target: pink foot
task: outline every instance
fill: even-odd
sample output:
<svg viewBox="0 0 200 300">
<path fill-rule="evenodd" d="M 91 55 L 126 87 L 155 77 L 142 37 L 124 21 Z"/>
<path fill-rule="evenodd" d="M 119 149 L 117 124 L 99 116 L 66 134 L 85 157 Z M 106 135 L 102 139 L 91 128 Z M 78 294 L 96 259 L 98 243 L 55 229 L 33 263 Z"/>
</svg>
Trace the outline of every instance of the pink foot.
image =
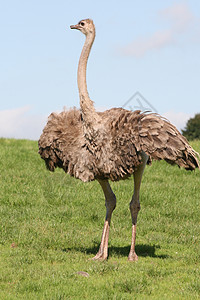
<svg viewBox="0 0 200 300">
<path fill-rule="evenodd" d="M 100 252 L 100 251 L 91 259 L 94 260 L 98 260 L 102 261 L 107 259 L 107 254 L 104 252 Z"/>
<path fill-rule="evenodd" d="M 131 261 L 138 261 L 138 257 L 134 251 L 133 253 L 129 253 L 128 260 Z"/>
</svg>

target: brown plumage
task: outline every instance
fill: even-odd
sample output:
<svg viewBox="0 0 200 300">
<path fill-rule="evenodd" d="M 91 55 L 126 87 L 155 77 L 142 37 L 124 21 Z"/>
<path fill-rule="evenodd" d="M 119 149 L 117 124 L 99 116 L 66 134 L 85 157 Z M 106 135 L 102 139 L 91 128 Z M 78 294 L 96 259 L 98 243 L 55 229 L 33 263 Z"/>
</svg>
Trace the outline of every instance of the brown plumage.
<svg viewBox="0 0 200 300">
<path fill-rule="evenodd" d="M 107 213 L 100 248 L 94 259 L 103 259 L 107 258 L 108 253 L 108 239 L 111 216 L 116 204 L 116 198 L 110 187 L 108 180 L 115 181 L 128 178 L 131 174 L 134 174 L 134 194 L 130 204 L 130 208 L 132 219 L 132 239 L 129 260 L 137 260 L 137 256 L 135 252 L 135 242 L 137 215 L 140 208 L 139 199 L 139 193 L 142 176 L 146 163 L 150 163 L 152 159 L 159 160 L 164 160 L 171 164 L 175 164 L 188 170 L 193 170 L 199 167 L 199 162 L 197 158 L 197 154 L 188 143 L 187 141 L 171 123 L 157 114 L 145 112 L 137 111 L 132 112 L 121 108 L 114 108 L 101 113 L 96 112 L 94 108 L 93 103 L 88 94 L 86 82 L 86 71 L 87 61 L 95 36 L 95 28 L 93 22 L 89 19 L 81 21 L 76 25 L 70 28 L 80 30 L 86 35 L 86 39 L 79 62 L 78 73 L 78 84 L 81 110 L 73 109 L 58 114 L 54 113 L 50 115 L 39 141 L 39 152 L 41 156 L 45 161 L 47 167 L 51 172 L 57 167 L 63 168 L 63 170 L 72 176 L 85 182 L 97 179 L 101 186 L 105 195 Z"/>
<path fill-rule="evenodd" d="M 63 168 L 65 172 L 76 178 L 80 179 L 85 182 L 97 179 L 108 179 L 115 181 L 126 178 L 131 175 L 141 162 L 141 151 L 144 151 L 149 157 L 149 162 L 152 159 L 158 160 L 162 159 L 171 164 L 175 164 L 188 170 L 193 170 L 199 166 L 195 151 L 191 147 L 185 139 L 174 126 L 156 114 L 142 113 L 139 111 L 130 111 L 120 108 L 114 108 L 99 114 L 102 121 L 99 126 L 103 127 L 103 131 L 99 129 L 99 135 L 90 142 L 84 135 L 83 128 L 83 122 L 80 110 L 74 109 L 58 114 L 53 113 L 49 116 L 48 123 L 44 129 L 39 141 L 39 152 L 41 156 L 45 161 L 47 167 L 51 172 L 57 167 Z"/>
</svg>

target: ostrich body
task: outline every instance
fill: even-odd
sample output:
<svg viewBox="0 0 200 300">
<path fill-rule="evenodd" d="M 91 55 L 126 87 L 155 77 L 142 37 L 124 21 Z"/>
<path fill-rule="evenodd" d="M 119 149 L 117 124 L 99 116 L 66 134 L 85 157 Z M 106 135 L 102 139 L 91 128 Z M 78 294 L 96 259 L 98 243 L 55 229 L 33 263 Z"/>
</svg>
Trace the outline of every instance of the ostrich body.
<svg viewBox="0 0 200 300">
<path fill-rule="evenodd" d="M 114 108 L 101 113 L 95 111 L 93 103 L 88 94 L 86 80 L 86 70 L 88 57 L 95 37 L 95 27 L 91 19 L 81 20 L 77 25 L 72 25 L 70 29 L 77 29 L 84 33 L 86 38 L 80 57 L 78 69 L 78 85 L 81 110 L 73 109 L 59 114 L 53 113 L 50 115 L 47 123 L 39 140 L 39 152 L 41 156 L 45 161 L 47 167 L 51 172 L 57 167 L 63 168 L 68 174 L 85 182 L 94 180 L 98 180 L 103 190 L 105 197 L 106 215 L 100 247 L 98 252 L 94 258 L 102 260 L 107 258 L 108 254 L 108 245 L 109 231 L 112 213 L 116 205 L 116 198 L 109 184 L 108 180 L 115 181 L 127 178 L 133 174 L 134 178 L 134 192 L 130 205 L 130 209 L 132 220 L 132 236 L 131 247 L 128 259 L 133 262 L 138 259 L 135 250 L 136 226 L 138 213 L 140 209 L 139 194 L 142 175 L 146 164 L 151 162 L 152 159 L 159 160 L 163 159 L 171 164 L 175 164 L 188 170 L 193 170 L 199 167 L 199 162 L 196 156 L 197 154 L 174 126 L 159 115 L 151 113 L 142 113 L 139 111 L 131 111 L 120 108 Z"/>
</svg>

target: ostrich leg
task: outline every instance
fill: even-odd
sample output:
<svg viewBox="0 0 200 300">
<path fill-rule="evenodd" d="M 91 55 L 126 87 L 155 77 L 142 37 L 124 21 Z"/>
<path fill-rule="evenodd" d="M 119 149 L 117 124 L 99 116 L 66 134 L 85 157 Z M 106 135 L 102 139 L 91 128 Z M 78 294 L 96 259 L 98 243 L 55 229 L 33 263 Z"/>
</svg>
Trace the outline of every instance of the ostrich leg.
<svg viewBox="0 0 200 300">
<path fill-rule="evenodd" d="M 142 156 L 142 162 L 138 167 L 136 171 L 135 169 L 134 176 L 134 193 L 132 199 L 130 203 L 130 209 L 132 220 L 132 234 L 131 247 L 130 252 L 128 258 L 129 261 L 136 261 L 138 260 L 138 256 L 136 255 L 135 248 L 136 230 L 137 216 L 140 209 L 139 194 L 140 188 L 143 172 L 145 168 L 148 158 L 148 157 L 143 151 Z"/>
<path fill-rule="evenodd" d="M 105 196 L 106 216 L 103 231 L 102 235 L 101 242 L 98 253 L 96 255 L 93 259 L 96 260 L 103 260 L 107 259 L 108 253 L 108 247 L 109 231 L 112 213 L 116 206 L 116 199 L 115 195 L 112 190 L 108 181 L 109 180 L 98 180 L 103 190 Z"/>
</svg>

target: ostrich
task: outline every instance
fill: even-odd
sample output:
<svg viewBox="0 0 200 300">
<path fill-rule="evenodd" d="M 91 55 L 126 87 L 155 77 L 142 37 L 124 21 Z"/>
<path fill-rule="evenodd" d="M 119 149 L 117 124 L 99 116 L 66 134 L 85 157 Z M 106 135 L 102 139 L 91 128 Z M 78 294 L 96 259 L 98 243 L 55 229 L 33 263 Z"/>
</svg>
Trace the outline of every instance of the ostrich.
<svg viewBox="0 0 200 300">
<path fill-rule="evenodd" d="M 70 29 L 76 29 L 82 32 L 86 37 L 79 61 L 77 78 L 80 101 L 80 110 L 75 108 L 59 113 L 53 113 L 49 116 L 48 121 L 39 140 L 39 153 L 44 160 L 48 169 L 53 172 L 56 167 L 63 168 L 64 171 L 72 176 L 85 182 L 97 180 L 102 188 L 105 197 L 106 215 L 100 246 L 98 252 L 93 259 L 98 260 L 103 260 L 107 259 L 108 253 L 108 243 L 110 226 L 112 213 L 116 206 L 116 198 L 111 188 L 108 180 L 115 181 L 128 178 L 133 174 L 134 180 L 134 191 L 130 205 L 130 209 L 132 221 L 132 235 L 130 252 L 128 258 L 129 262 L 138 260 L 135 250 L 136 228 L 138 213 L 140 209 L 139 195 L 142 176 L 145 166 L 153 160 L 164 160 L 171 164 L 175 164 L 188 170 L 193 170 L 200 167 L 197 157 L 198 153 L 194 151 L 187 141 L 172 124 L 157 114 L 138 111 L 131 111 L 120 108 L 115 108 L 102 112 L 96 112 L 93 103 L 88 94 L 86 80 L 86 68 L 89 55 L 95 36 L 95 27 L 91 19 L 86 19 L 81 21 L 76 25 L 72 25 Z"/>
</svg>

